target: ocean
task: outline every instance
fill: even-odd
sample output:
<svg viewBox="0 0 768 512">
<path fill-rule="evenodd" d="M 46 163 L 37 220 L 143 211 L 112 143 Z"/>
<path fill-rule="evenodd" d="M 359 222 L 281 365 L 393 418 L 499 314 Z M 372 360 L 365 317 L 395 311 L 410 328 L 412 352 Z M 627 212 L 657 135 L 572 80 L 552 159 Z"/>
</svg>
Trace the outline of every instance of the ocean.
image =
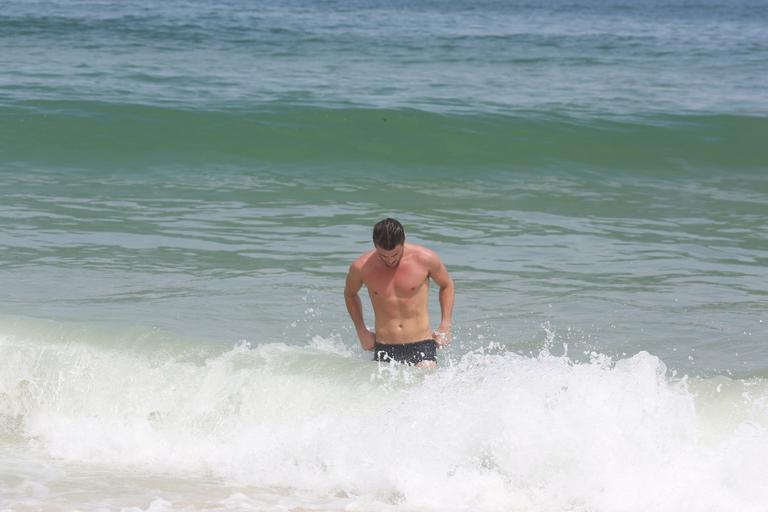
<svg viewBox="0 0 768 512">
<path fill-rule="evenodd" d="M 249 0 L 5 0 L 0 3 L 0 511 L 274 511 L 767 512 L 768 494 L 768 1 L 757 1 Z M 408 240 L 437 251 L 456 283 L 453 344 L 439 351 L 436 371 L 375 362 L 360 348 L 341 296 L 349 263 L 371 247 L 371 226 L 388 215 L 403 222 Z M 431 287 L 430 317 L 439 320 L 437 290 Z M 366 321 L 374 321 L 363 289 Z"/>
</svg>

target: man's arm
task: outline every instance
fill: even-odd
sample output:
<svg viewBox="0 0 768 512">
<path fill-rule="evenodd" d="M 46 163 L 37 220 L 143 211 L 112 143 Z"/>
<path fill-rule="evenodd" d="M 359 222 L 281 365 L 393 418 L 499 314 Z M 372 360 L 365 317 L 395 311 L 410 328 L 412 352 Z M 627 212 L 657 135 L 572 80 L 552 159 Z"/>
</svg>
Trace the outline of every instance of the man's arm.
<svg viewBox="0 0 768 512">
<path fill-rule="evenodd" d="M 441 312 L 441 320 L 439 325 L 435 332 L 435 339 L 439 345 L 446 345 L 450 343 L 452 339 L 451 331 L 452 323 L 452 314 L 455 297 L 454 284 L 446 268 L 436 253 L 430 253 L 430 276 L 435 283 L 439 286 L 439 300 Z"/>
<path fill-rule="evenodd" d="M 375 334 L 366 327 L 363 316 L 363 311 L 362 302 L 358 293 L 363 284 L 361 268 L 359 262 L 355 261 L 350 267 L 346 280 L 344 295 L 346 307 L 355 327 L 359 341 L 364 350 L 373 350 L 375 342 Z"/>
</svg>

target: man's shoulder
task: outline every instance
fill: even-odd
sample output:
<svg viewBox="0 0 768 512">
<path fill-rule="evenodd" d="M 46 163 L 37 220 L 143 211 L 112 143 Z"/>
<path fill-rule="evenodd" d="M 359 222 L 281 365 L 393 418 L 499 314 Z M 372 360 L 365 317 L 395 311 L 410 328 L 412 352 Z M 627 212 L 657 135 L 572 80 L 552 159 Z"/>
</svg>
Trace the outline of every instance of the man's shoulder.
<svg viewBox="0 0 768 512">
<path fill-rule="evenodd" d="M 361 270 L 365 264 L 370 258 L 375 251 L 371 250 L 362 254 L 355 259 L 351 264 L 350 269 Z"/>
<path fill-rule="evenodd" d="M 407 246 L 410 250 L 415 259 L 419 262 L 427 265 L 440 260 L 436 252 L 424 246 L 416 244 L 409 244 Z"/>
<path fill-rule="evenodd" d="M 410 243 L 406 247 L 411 250 L 413 254 L 422 257 L 427 257 L 429 258 L 437 256 L 436 252 L 422 245 Z"/>
</svg>

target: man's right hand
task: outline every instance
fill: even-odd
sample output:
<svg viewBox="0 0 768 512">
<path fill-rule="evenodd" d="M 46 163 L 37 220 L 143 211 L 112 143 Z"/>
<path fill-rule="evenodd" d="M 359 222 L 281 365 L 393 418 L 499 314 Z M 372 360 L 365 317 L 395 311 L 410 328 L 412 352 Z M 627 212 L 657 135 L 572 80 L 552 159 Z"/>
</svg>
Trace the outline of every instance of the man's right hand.
<svg viewBox="0 0 768 512">
<path fill-rule="evenodd" d="M 369 351 L 373 351 L 375 344 L 375 332 L 368 329 L 363 330 L 365 331 L 358 331 L 358 337 L 360 342 L 363 349 Z"/>
</svg>

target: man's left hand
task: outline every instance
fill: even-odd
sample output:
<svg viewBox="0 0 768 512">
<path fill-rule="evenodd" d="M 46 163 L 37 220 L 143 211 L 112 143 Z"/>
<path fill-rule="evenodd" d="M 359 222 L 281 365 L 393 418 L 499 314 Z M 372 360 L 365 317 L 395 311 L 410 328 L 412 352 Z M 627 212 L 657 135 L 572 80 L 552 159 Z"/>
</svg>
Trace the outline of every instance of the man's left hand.
<svg viewBox="0 0 768 512">
<path fill-rule="evenodd" d="M 451 329 L 443 326 L 439 326 L 436 330 L 433 331 L 433 336 L 438 346 L 445 346 L 451 343 L 452 339 Z"/>
</svg>

